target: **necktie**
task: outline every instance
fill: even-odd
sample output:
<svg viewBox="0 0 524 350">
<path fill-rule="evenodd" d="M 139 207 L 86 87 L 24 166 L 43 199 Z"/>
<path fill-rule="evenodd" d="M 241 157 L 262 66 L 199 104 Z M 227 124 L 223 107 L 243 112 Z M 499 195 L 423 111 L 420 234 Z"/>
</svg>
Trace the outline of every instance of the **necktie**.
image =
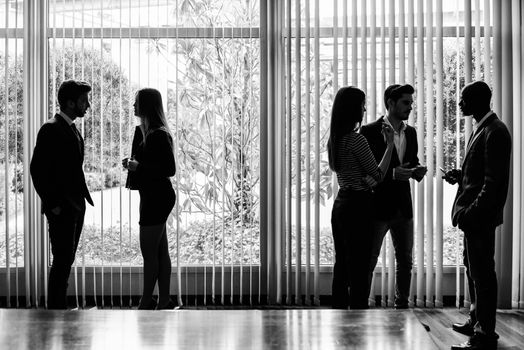
<svg viewBox="0 0 524 350">
<path fill-rule="evenodd" d="M 72 122 L 71 127 L 78 141 L 80 151 L 83 157 L 83 141 L 81 136 L 79 132 L 74 123 L 73 124 Z"/>
</svg>

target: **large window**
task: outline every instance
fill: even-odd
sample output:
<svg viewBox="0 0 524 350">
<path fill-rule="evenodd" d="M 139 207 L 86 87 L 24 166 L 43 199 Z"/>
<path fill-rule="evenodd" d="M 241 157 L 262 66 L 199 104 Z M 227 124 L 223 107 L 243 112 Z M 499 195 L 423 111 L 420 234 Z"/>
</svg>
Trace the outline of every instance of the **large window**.
<svg viewBox="0 0 524 350">
<path fill-rule="evenodd" d="M 410 83 L 416 88 L 414 106 L 408 123 L 418 129 L 422 164 L 431 163 L 432 168 L 421 187 L 414 181 L 411 185 L 414 194 L 416 238 L 423 243 L 415 243 L 414 257 L 418 249 L 433 249 L 435 255 L 443 254 L 443 265 L 456 265 L 458 252 L 462 253 L 462 239 L 457 229 L 452 227 L 450 214 L 457 186 L 442 183 L 442 217 L 437 217 L 436 187 L 441 177 L 439 166 L 449 169 L 459 167 L 464 154 L 466 137 L 471 129 L 471 119 L 462 117 L 458 108 L 457 96 L 466 82 L 465 14 L 464 3 L 455 1 L 443 1 L 442 44 L 442 57 L 438 56 L 435 28 L 431 39 L 432 73 L 428 78 L 428 63 L 427 12 L 434 12 L 434 8 L 428 9 L 425 1 L 421 9 L 416 1 L 410 11 L 409 2 L 403 1 L 392 9 L 389 3 L 366 0 L 353 2 L 337 1 L 323 2 L 317 10 L 313 1 L 291 1 L 291 7 L 286 7 L 286 23 L 283 31 L 287 63 L 285 84 L 289 86 L 292 95 L 287 94 L 286 123 L 287 133 L 286 140 L 289 157 L 286 161 L 286 170 L 291 178 L 291 196 L 285 200 L 291 203 L 292 243 L 296 243 L 296 223 L 300 223 L 302 230 L 302 262 L 305 263 L 306 223 L 309 217 L 311 230 L 316 230 L 312 214 L 316 203 L 312 203 L 308 210 L 308 203 L 315 200 L 316 163 L 319 163 L 319 206 L 320 264 L 332 264 L 334 258 L 331 231 L 330 214 L 337 187 L 334 174 L 329 169 L 326 150 L 332 101 L 338 88 L 349 85 L 357 86 L 365 91 L 367 96 L 367 110 L 364 123 L 374 121 L 384 114 L 383 92 L 388 85 L 396 83 Z M 473 14 L 479 17 L 478 28 L 473 28 L 475 37 L 469 66 L 473 74 L 471 78 L 490 81 L 491 57 L 485 58 L 485 42 L 493 39 L 486 37 L 485 18 L 484 2 Z M 434 232 L 440 219 L 442 223 L 443 250 L 437 251 L 436 244 L 428 245 L 428 225 Z M 427 79 L 432 81 L 433 86 L 442 85 L 441 95 L 437 96 L 437 91 L 427 92 Z M 442 159 L 438 158 L 436 138 L 442 134 Z M 428 224 L 425 212 L 430 202 L 434 220 Z M 442 103 L 441 124 L 437 125 L 437 100 Z M 316 154 L 315 142 L 317 123 L 319 130 L 319 154 Z M 437 81 L 437 64 L 442 64 L 442 81 Z M 422 10 L 422 38 L 418 31 L 420 24 L 417 17 Z M 391 249 L 389 237 L 385 241 L 383 253 Z M 417 60 L 417 54 L 424 57 L 421 66 Z M 432 25 L 436 26 L 436 15 L 432 14 Z M 318 52 L 314 43 L 318 34 Z M 295 218 L 300 207 L 300 221 Z M 379 258 L 379 266 L 387 260 Z M 314 96 L 318 84 L 319 96 Z M 432 181 L 431 190 L 426 182 Z"/>
<path fill-rule="evenodd" d="M 0 279 L 0 292 L 19 296 L 24 285 L 28 302 L 35 303 L 45 292 L 50 253 L 45 220 L 40 214 L 39 202 L 28 175 L 29 160 L 39 126 L 58 110 L 56 92 L 62 80 L 75 78 L 92 84 L 91 107 L 86 117 L 77 123 L 85 141 L 84 172 L 96 206 L 88 208 L 69 292 L 84 297 L 121 296 L 139 295 L 142 259 L 138 241 L 139 195 L 125 188 L 126 175 L 120 160 L 130 155 L 131 139 L 138 121 L 132 112 L 135 95 L 140 88 L 151 87 L 161 91 L 168 122 L 174 137 L 177 173 L 172 180 L 178 200 L 168 221 L 168 237 L 173 265 L 172 294 L 197 297 L 205 302 L 221 294 L 221 304 L 242 302 L 242 296 L 277 303 L 320 303 L 319 295 L 329 295 L 334 251 L 330 221 L 332 205 L 339 187 L 328 165 L 326 150 L 333 97 L 341 86 L 356 85 L 367 94 L 367 123 L 385 114 L 381 94 L 392 83 L 411 83 L 415 88 L 415 104 L 408 123 L 417 129 L 420 161 L 429 167 L 423 183 L 412 183 L 414 209 L 415 241 L 412 299 L 419 305 L 442 305 L 442 293 L 463 296 L 462 234 L 451 226 L 450 212 L 456 188 L 442 182 L 439 168 L 460 167 L 467 140 L 474 126 L 471 119 L 460 116 L 457 98 L 462 87 L 471 80 L 482 79 L 494 88 L 494 109 L 512 124 L 511 107 L 516 115 L 522 86 L 507 73 L 512 59 L 507 57 L 506 48 L 519 40 L 506 40 L 509 30 L 502 31 L 501 10 L 507 15 L 514 6 L 522 12 L 522 4 L 482 0 L 285 0 L 52 0 L 42 1 L 0 0 Z M 389 236 L 383 245 L 372 293 L 391 297 L 394 292 L 395 261 Z M 513 166 L 515 203 L 520 203 L 521 136 L 516 132 L 514 154 L 519 163 Z M 507 250 L 511 223 L 518 233 L 521 226 L 515 207 L 514 216 L 503 229 L 506 234 L 497 244 Z M 519 250 L 514 248 L 512 266 L 520 266 Z M 513 246 L 519 246 L 521 238 L 515 236 Z M 519 22 L 511 18 L 515 32 Z"/>
<path fill-rule="evenodd" d="M 177 174 L 173 181 L 177 194 L 177 204 L 168 222 L 170 248 L 179 265 L 259 264 L 259 130 L 260 110 L 259 57 L 259 1 L 50 1 L 50 26 L 49 51 L 50 115 L 56 111 L 56 90 L 62 80 L 71 78 L 82 79 L 92 84 L 91 110 L 81 124 L 86 146 L 85 172 L 95 205 L 88 208 L 79 254 L 82 258 L 81 263 L 89 265 L 142 265 L 138 242 L 138 193 L 124 188 L 126 175 L 121 166 L 121 158 L 129 156 L 131 139 L 137 119 L 131 109 L 136 91 L 144 86 L 161 90 L 168 121 L 175 139 Z"/>
</svg>

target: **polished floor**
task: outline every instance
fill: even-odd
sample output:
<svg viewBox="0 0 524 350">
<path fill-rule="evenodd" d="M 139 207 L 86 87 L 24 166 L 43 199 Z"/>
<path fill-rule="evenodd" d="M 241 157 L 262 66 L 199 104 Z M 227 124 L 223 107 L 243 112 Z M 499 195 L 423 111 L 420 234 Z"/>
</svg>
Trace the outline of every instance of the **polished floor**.
<svg viewBox="0 0 524 350">
<path fill-rule="evenodd" d="M 165 311 L 108 310 L 57 311 L 0 309 L 0 349 L 206 349 L 336 349 L 381 350 L 386 349 L 413 350 L 449 349 L 450 344 L 467 339 L 450 329 L 450 323 L 464 318 L 457 310 L 406 310 L 402 311 L 377 309 L 362 311 L 346 311 L 323 309 L 261 310 L 187 310 Z M 524 334 L 524 313 L 502 314 L 507 321 L 504 330 L 498 329 L 502 339 L 499 349 L 524 349 L 524 345 L 517 335 Z M 517 340 L 508 341 L 513 331 Z"/>
</svg>

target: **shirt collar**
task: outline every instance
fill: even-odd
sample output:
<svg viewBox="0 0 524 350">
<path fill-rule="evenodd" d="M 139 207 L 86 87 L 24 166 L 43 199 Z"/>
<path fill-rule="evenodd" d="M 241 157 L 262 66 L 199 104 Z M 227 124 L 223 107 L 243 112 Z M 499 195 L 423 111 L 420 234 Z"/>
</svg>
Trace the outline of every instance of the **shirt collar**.
<svg viewBox="0 0 524 350">
<path fill-rule="evenodd" d="M 393 126 L 390 121 L 388 116 L 386 114 L 383 119 L 385 123 L 392 127 L 395 133 L 396 132 L 401 132 L 405 131 L 406 127 L 406 124 L 402 121 L 401 120 L 400 126 L 400 130 L 398 131 L 393 128 Z"/>
<path fill-rule="evenodd" d="M 73 120 L 62 111 L 59 111 L 59 115 L 63 117 L 62 118 L 66 121 L 69 126 L 71 126 L 73 124 Z"/>
<path fill-rule="evenodd" d="M 495 113 L 491 110 L 478 122 L 477 127 L 478 130 L 492 114 L 494 114 Z"/>
</svg>

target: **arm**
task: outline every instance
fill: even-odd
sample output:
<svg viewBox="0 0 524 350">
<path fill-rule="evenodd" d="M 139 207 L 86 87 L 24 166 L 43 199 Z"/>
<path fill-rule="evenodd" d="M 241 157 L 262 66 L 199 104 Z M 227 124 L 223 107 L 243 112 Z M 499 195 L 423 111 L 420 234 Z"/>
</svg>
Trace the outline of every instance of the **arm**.
<svg viewBox="0 0 524 350">
<path fill-rule="evenodd" d="M 388 143 L 385 151 L 379 164 L 377 165 L 374 155 L 366 139 L 367 138 L 360 138 L 355 148 L 354 148 L 356 157 L 362 165 L 368 176 L 371 176 L 375 181 L 379 182 L 383 180 L 387 171 L 390 162 L 393 149 L 393 139 L 391 134 L 391 139 L 388 139 Z"/>
<path fill-rule="evenodd" d="M 56 141 L 60 138 L 53 129 L 52 124 L 44 124 L 38 134 L 36 143 L 30 165 L 30 172 L 35 189 L 47 208 L 52 209 L 59 207 L 61 199 L 59 195 L 60 191 L 58 179 L 56 172 L 58 168 L 57 149 Z"/>
</svg>

